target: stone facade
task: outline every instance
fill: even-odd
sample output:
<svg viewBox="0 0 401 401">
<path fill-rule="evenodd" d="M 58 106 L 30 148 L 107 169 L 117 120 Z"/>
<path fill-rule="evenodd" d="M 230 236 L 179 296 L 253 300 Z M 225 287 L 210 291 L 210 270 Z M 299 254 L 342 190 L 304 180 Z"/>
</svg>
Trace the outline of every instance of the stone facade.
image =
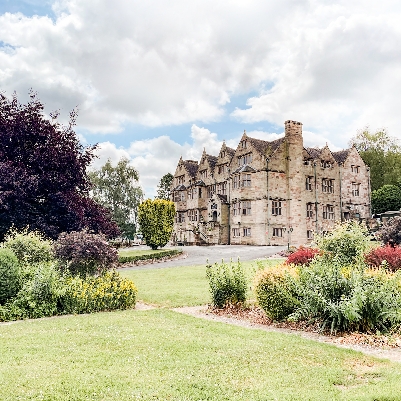
<svg viewBox="0 0 401 401">
<path fill-rule="evenodd" d="M 294 121 L 285 121 L 285 137 L 272 141 L 265 141 L 249 137 L 244 133 L 236 149 L 230 148 L 223 144 L 218 156 L 207 155 L 205 149 L 199 162 L 180 158 L 174 177 L 172 195 L 177 211 L 174 229 L 173 240 L 178 243 L 195 244 L 296 245 L 307 244 L 312 240 L 315 232 L 322 233 L 330 230 L 336 221 L 355 219 L 367 219 L 371 216 L 370 193 L 370 175 L 369 170 L 354 147 L 337 152 L 331 152 L 327 146 L 321 149 L 303 147 L 302 124 Z"/>
</svg>

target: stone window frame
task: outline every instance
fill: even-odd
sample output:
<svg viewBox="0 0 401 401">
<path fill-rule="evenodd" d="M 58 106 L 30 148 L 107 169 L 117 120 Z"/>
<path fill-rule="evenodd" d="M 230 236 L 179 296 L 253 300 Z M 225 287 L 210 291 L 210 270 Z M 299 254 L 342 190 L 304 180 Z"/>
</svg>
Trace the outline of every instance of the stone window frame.
<svg viewBox="0 0 401 401">
<path fill-rule="evenodd" d="M 207 187 L 207 198 L 209 198 L 209 199 L 213 197 L 213 196 L 216 192 L 216 184 L 212 184 Z"/>
<path fill-rule="evenodd" d="M 309 218 L 313 218 L 314 208 L 314 204 L 312 202 L 308 202 L 306 205 L 306 217 Z"/>
<path fill-rule="evenodd" d="M 238 167 L 239 167 L 252 163 L 253 159 L 253 154 L 251 153 L 247 153 L 247 154 L 239 156 L 238 157 Z"/>
<path fill-rule="evenodd" d="M 241 187 L 251 187 L 251 174 L 249 173 L 242 173 L 241 176 Z"/>
<path fill-rule="evenodd" d="M 323 205 L 323 219 L 328 220 L 334 220 L 335 218 L 334 209 L 334 205 L 326 204 L 328 205 Z"/>
<path fill-rule="evenodd" d="M 332 162 L 330 161 L 325 160 L 321 160 L 321 164 L 320 162 L 321 168 L 329 168 L 333 167 Z"/>
<path fill-rule="evenodd" d="M 176 213 L 175 222 L 178 223 L 185 223 L 185 212 L 181 212 L 179 211 L 177 212 Z"/>
<path fill-rule="evenodd" d="M 239 188 L 240 180 L 240 176 L 237 174 L 236 173 L 233 177 L 233 189 L 235 189 Z"/>
<path fill-rule="evenodd" d="M 199 173 L 200 175 L 200 179 L 204 180 L 205 179 L 208 177 L 207 170 L 208 169 L 203 169 L 205 170 L 201 170 Z"/>
<path fill-rule="evenodd" d="M 313 230 L 307 230 L 307 238 L 308 240 L 312 240 L 313 238 Z"/>
<path fill-rule="evenodd" d="M 232 228 L 232 233 L 233 237 L 240 237 L 240 228 Z"/>
<path fill-rule="evenodd" d="M 356 165 L 351 165 L 351 172 L 354 173 L 359 173 L 360 171 L 360 166 Z"/>
<path fill-rule="evenodd" d="M 251 201 L 242 201 L 241 204 L 241 215 L 251 215 Z"/>
<path fill-rule="evenodd" d="M 305 189 L 308 191 L 312 191 L 313 176 L 306 176 L 305 183 Z"/>
<path fill-rule="evenodd" d="M 322 192 L 325 193 L 334 193 L 334 179 L 326 178 L 322 178 Z"/>
<path fill-rule="evenodd" d="M 195 199 L 196 199 L 196 197 L 197 191 L 195 187 L 191 187 L 193 188 L 189 188 L 187 192 L 188 200 Z"/>
<path fill-rule="evenodd" d="M 190 209 L 189 211 L 188 209 L 188 220 L 191 221 L 198 221 L 198 210 L 194 209 Z"/>
<path fill-rule="evenodd" d="M 284 234 L 284 228 L 280 227 L 277 227 L 273 228 L 273 234 L 272 232 L 273 237 L 282 238 L 283 238 Z"/>
<path fill-rule="evenodd" d="M 224 182 L 218 183 L 217 186 L 217 194 L 226 195 L 227 193 L 227 183 L 225 180 Z"/>
<path fill-rule="evenodd" d="M 352 196 L 357 197 L 355 196 L 360 196 L 360 185 L 361 185 L 360 183 L 352 182 L 351 187 L 352 192 Z"/>
<path fill-rule="evenodd" d="M 178 176 L 176 178 L 176 182 L 177 186 L 179 185 L 183 185 L 185 182 L 185 173 L 184 175 Z"/>
<path fill-rule="evenodd" d="M 174 194 L 174 202 L 180 202 L 185 201 L 185 191 L 175 191 Z"/>
<path fill-rule="evenodd" d="M 251 237 L 251 228 L 249 227 L 243 227 L 243 236 L 246 237 Z"/>
<path fill-rule="evenodd" d="M 282 215 L 282 202 L 279 200 L 272 200 L 272 215 L 275 216 Z"/>
<path fill-rule="evenodd" d="M 233 215 L 235 216 L 239 216 L 241 213 L 241 202 L 236 202 L 232 204 Z"/>
</svg>

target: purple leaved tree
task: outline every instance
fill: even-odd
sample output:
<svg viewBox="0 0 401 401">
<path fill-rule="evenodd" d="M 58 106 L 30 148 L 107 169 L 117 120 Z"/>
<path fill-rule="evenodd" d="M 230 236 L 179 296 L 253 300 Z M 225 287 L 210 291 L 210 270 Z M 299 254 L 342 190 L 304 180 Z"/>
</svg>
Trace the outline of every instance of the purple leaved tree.
<svg viewBox="0 0 401 401">
<path fill-rule="evenodd" d="M 119 235 L 118 226 L 110 219 L 109 212 L 89 197 L 90 184 L 86 170 L 94 156 L 95 146 L 84 148 L 80 143 L 73 129 L 77 113 L 75 109 L 71 112 L 68 126 L 61 125 L 57 120 L 58 114 L 51 114 L 49 120 L 45 117 L 43 104 L 38 100 L 36 94 L 31 91 L 29 103 L 20 104 L 15 93 L 11 100 L 0 93 L 0 241 L 12 226 L 19 230 L 28 226 L 30 229 L 39 231 L 51 238 L 55 238 L 62 232 L 78 231 L 85 228 L 96 233 L 101 232 L 110 238 Z"/>
</svg>

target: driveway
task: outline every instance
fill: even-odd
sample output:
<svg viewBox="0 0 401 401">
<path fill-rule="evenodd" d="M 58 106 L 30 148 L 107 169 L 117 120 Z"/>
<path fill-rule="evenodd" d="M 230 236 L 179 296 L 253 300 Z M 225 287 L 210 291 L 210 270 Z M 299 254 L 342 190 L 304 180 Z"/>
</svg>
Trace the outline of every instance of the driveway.
<svg viewBox="0 0 401 401">
<path fill-rule="evenodd" d="M 150 264 L 128 267 L 123 269 L 146 269 L 183 266 L 199 265 L 206 264 L 208 260 L 210 263 L 221 262 L 222 259 L 227 262 L 231 259 L 235 262 L 238 258 L 242 261 L 246 261 L 266 258 L 286 248 L 285 246 L 257 246 L 235 245 L 217 245 L 213 246 L 191 246 L 177 247 L 180 249 L 187 255 L 186 257 L 164 262 L 158 262 Z M 134 249 L 150 249 L 144 245 L 139 247 L 135 247 Z"/>
</svg>

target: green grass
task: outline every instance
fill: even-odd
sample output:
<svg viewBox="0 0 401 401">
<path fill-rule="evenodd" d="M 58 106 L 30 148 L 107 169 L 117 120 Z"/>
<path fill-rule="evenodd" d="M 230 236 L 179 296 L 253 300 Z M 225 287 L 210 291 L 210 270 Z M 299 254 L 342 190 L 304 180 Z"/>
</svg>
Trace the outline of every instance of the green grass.
<svg viewBox="0 0 401 401">
<path fill-rule="evenodd" d="M 399 400 L 401 392 L 401 372 L 400 365 L 363 356 L 358 353 L 303 339 L 297 336 L 263 332 L 195 318 L 164 309 L 147 311 L 127 311 L 63 317 L 21 322 L 0 326 L 0 400 L 108 400 L 247 400 Z"/>
<path fill-rule="evenodd" d="M 201 305 L 210 303 L 211 299 L 208 284 L 206 277 L 206 264 L 199 266 L 191 266 L 153 269 L 133 270 L 119 270 L 122 276 L 132 279 L 135 283 L 138 289 L 138 300 L 163 307 L 175 307 Z M 241 262 L 251 282 L 251 280 L 257 267 L 255 262 Z M 278 261 L 267 260 L 262 263 L 268 265 L 276 264 Z"/>
</svg>

